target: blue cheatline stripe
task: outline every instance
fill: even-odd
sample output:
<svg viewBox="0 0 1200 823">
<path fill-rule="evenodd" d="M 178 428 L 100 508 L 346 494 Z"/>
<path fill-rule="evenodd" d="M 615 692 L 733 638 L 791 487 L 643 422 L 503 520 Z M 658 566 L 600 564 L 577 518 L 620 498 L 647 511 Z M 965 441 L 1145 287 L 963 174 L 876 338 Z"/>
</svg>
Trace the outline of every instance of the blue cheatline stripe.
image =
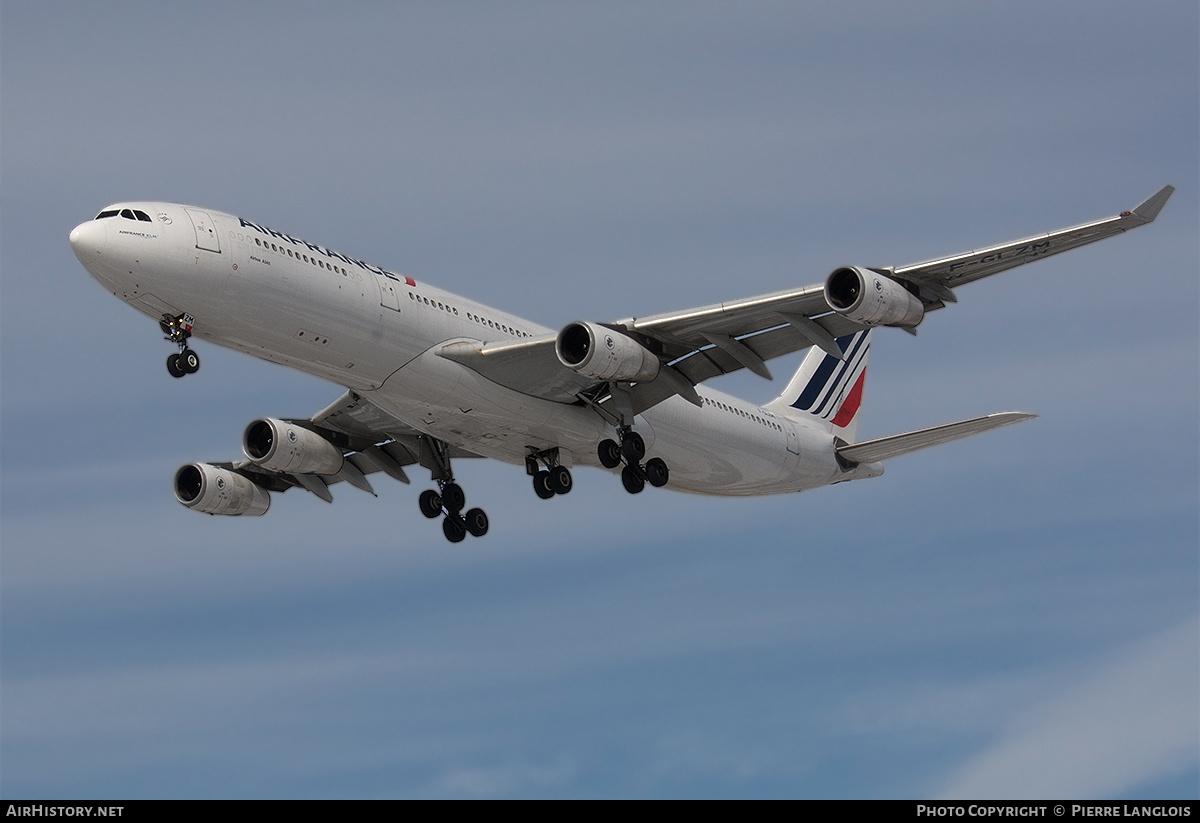
<svg viewBox="0 0 1200 823">
<path fill-rule="evenodd" d="M 838 365 L 844 365 L 843 361 L 838 360 L 830 355 L 826 355 L 810 379 L 800 397 L 793 403 L 792 407 L 807 411 L 816 403 L 830 376 Z M 842 352 L 846 352 L 851 345 L 856 335 L 847 335 L 835 340 Z"/>
<path fill-rule="evenodd" d="M 817 401 L 821 390 L 839 362 L 836 358 L 826 354 L 798 399 L 791 406 L 806 411 Z"/>
<path fill-rule="evenodd" d="M 844 362 L 827 354 L 795 403 L 791 404 L 794 408 L 809 411 L 817 404 L 823 390 L 829 385 L 830 377 L 840 365 L 841 369 L 833 379 L 834 384 L 840 378 L 867 336 L 867 332 L 860 332 L 853 335 L 843 336 L 836 341 L 843 352 L 850 351 Z"/>
<path fill-rule="evenodd" d="M 869 350 L 865 331 L 862 337 L 850 353 L 840 372 L 831 383 L 825 396 L 813 413 L 823 417 L 830 417 L 834 414 L 837 403 L 844 394 L 853 377 L 857 373 Z"/>
</svg>

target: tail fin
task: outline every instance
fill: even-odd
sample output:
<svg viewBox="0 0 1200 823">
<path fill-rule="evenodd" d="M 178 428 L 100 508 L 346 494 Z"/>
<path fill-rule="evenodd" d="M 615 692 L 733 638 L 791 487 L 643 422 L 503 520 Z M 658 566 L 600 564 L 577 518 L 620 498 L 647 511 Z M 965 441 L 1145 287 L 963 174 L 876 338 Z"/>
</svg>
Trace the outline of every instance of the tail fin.
<svg viewBox="0 0 1200 823">
<path fill-rule="evenodd" d="M 781 396 L 766 406 L 773 412 L 794 419 L 818 420 L 844 441 L 854 443 L 858 422 L 870 342 L 870 329 L 836 339 L 845 359 L 839 360 L 816 347 L 812 348 Z"/>
</svg>

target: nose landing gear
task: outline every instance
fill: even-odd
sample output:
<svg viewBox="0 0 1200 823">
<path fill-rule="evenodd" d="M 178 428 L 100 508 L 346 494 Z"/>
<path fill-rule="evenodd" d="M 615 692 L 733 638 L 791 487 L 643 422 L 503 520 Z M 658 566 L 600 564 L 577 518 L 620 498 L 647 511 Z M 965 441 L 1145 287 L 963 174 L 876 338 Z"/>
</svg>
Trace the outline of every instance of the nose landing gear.
<svg viewBox="0 0 1200 823">
<path fill-rule="evenodd" d="M 200 360 L 197 354 L 187 346 L 187 341 L 190 337 L 194 319 L 187 313 L 176 316 L 164 314 L 160 322 L 160 327 L 163 331 L 167 339 L 177 344 L 179 348 L 179 353 L 170 355 L 167 359 L 167 370 L 174 378 L 180 378 L 188 374 L 195 373 L 200 368 Z"/>
</svg>

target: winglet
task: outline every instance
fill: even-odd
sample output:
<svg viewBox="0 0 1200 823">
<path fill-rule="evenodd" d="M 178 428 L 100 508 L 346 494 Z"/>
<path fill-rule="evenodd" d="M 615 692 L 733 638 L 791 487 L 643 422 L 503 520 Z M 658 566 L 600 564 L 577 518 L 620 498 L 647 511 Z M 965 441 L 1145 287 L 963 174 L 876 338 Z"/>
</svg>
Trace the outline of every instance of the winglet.
<svg viewBox="0 0 1200 823">
<path fill-rule="evenodd" d="M 1132 213 L 1148 223 L 1153 221 L 1174 191 L 1174 186 L 1167 185 L 1145 201 L 1133 209 Z"/>
</svg>

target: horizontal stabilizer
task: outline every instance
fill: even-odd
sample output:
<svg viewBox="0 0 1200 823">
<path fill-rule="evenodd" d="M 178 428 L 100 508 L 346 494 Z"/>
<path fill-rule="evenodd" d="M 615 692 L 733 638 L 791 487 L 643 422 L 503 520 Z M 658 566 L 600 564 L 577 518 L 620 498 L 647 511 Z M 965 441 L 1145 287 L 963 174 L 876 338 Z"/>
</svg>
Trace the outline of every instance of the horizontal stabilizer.
<svg viewBox="0 0 1200 823">
<path fill-rule="evenodd" d="M 1014 412 L 1001 412 L 982 417 L 840 447 L 836 450 L 840 457 L 858 463 L 870 463 L 884 460 L 924 448 L 948 442 L 996 428 L 1037 417 L 1033 414 Z"/>
</svg>

